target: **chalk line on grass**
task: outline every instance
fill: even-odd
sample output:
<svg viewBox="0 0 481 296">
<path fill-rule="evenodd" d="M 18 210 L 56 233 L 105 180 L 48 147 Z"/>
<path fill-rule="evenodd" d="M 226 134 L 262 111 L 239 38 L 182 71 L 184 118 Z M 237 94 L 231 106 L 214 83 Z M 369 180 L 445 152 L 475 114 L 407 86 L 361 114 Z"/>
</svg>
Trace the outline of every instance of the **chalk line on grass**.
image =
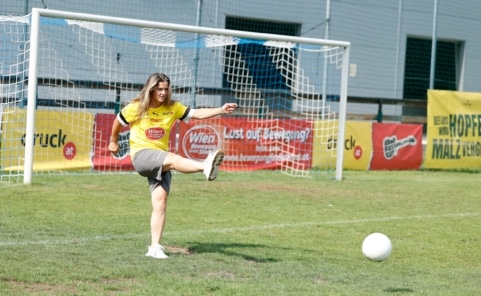
<svg viewBox="0 0 481 296">
<path fill-rule="evenodd" d="M 226 233 L 250 231 L 270 229 L 287 228 L 301 227 L 320 226 L 367 223 L 374 222 L 386 222 L 400 220 L 405 220 L 447 218 L 458 218 L 480 216 L 481 212 L 475 212 L 471 213 L 451 213 L 439 215 L 427 215 L 401 216 L 395 216 L 376 218 L 370 218 L 347 220 L 324 221 L 314 222 L 286 223 L 262 225 L 234 228 L 201 229 L 197 230 L 177 231 L 167 232 L 164 234 L 170 236 L 191 235 L 195 235 L 207 233 Z M 5 246 L 41 245 L 77 244 L 85 243 L 89 243 L 97 241 L 103 241 L 125 239 L 140 237 L 146 237 L 150 234 L 146 233 L 143 233 L 106 236 L 99 236 L 85 237 L 73 239 L 58 239 L 31 241 L 0 241 L 0 247 Z"/>
</svg>

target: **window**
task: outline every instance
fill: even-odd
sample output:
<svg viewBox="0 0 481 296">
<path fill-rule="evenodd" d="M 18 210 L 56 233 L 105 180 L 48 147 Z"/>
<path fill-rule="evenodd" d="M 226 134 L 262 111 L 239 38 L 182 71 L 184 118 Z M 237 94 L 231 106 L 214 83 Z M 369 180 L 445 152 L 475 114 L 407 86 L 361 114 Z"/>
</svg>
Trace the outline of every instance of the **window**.
<svg viewBox="0 0 481 296">
<path fill-rule="evenodd" d="M 432 43 L 431 39 L 415 38 L 411 37 L 407 39 L 404 79 L 403 98 L 408 99 L 427 100 L 427 93 L 430 83 L 430 75 Z M 434 82 L 432 88 L 442 90 L 457 90 L 459 77 L 458 67 L 460 63 L 461 42 L 437 41 Z M 427 112 L 426 107 L 412 106 L 404 106 L 402 112 L 403 116 L 412 116 L 427 117 Z"/>
<path fill-rule="evenodd" d="M 427 100 L 427 90 L 429 89 L 430 79 L 431 51 L 432 43 L 431 39 L 409 38 L 407 39 L 404 81 L 403 98 L 410 99 L 416 99 Z M 447 90 L 457 90 L 457 64 L 459 49 L 459 42 L 437 41 L 434 83 L 434 89 Z"/>
</svg>

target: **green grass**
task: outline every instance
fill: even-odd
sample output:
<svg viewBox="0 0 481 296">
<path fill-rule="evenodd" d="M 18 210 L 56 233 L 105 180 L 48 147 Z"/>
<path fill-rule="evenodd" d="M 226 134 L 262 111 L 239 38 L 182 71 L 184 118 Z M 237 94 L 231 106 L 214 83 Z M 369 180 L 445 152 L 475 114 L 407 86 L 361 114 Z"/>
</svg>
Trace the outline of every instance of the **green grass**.
<svg viewBox="0 0 481 296">
<path fill-rule="evenodd" d="M 380 171 L 344 172 L 345 180 L 339 182 L 320 179 L 293 178 L 275 172 L 263 171 L 250 173 L 222 173 L 215 182 L 206 182 L 201 175 L 174 175 L 163 242 L 171 256 L 165 261 L 145 257 L 149 236 L 150 202 L 147 181 L 135 174 L 119 175 L 96 175 L 35 177 L 33 186 L 0 185 L 0 295 L 326 295 L 479 295 L 481 291 L 481 198 L 478 172 Z M 362 239 L 372 232 L 382 232 L 389 236 L 393 244 L 393 252 L 385 262 L 371 262 L 361 254 Z"/>
</svg>

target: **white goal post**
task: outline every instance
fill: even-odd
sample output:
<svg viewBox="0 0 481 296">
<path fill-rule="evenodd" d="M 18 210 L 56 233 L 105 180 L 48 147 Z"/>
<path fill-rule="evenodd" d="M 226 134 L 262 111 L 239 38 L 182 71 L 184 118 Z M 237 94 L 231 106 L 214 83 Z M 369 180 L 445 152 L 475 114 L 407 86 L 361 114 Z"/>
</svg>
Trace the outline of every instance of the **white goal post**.
<svg viewBox="0 0 481 296">
<path fill-rule="evenodd" d="M 175 99 L 194 107 L 217 107 L 227 101 L 236 101 L 240 108 L 234 116 L 223 116 L 204 125 L 191 126 L 189 130 L 180 130 L 172 141 L 172 149 L 190 158 L 201 159 L 208 148 L 217 145 L 227 151 L 223 169 L 235 171 L 258 169 L 276 169 L 293 176 L 308 176 L 313 167 L 311 158 L 333 159 L 333 165 L 322 159 L 321 168 L 335 167 L 335 180 L 342 180 L 344 147 L 341 145 L 345 130 L 350 42 L 338 41 L 192 26 L 34 8 L 31 15 L 28 66 L 28 86 L 24 146 L 23 183 L 30 184 L 33 178 L 36 148 L 42 140 L 36 128 L 40 98 L 50 102 L 43 109 L 57 108 L 71 112 L 75 109 L 75 116 L 61 117 L 60 121 L 71 120 L 76 123 L 72 130 L 80 129 L 85 121 L 98 120 L 97 105 L 115 107 L 106 113 L 114 114 L 129 100 L 133 98 L 149 74 L 162 71 L 171 77 Z M 77 146 L 66 147 L 65 131 L 59 129 L 57 134 L 43 135 L 53 146 L 62 145 L 64 155 Z M 94 164 L 99 171 L 119 171 L 125 168 L 109 162 L 108 164 Z M 93 143 L 86 139 L 84 146 L 95 146 L 98 139 L 106 136 L 94 128 L 83 134 L 94 133 Z M 106 92 L 115 101 L 97 102 L 96 98 L 105 95 L 99 89 Z M 50 39 L 44 31 L 59 31 L 58 41 Z M 336 142 L 329 151 L 315 151 L 325 146 Z M 70 33 L 59 33 L 69 26 Z M 73 44 L 63 46 L 60 39 Z M 45 99 L 54 91 L 53 100 Z M 331 65 L 329 69 L 321 69 L 326 64 Z M 319 93 L 326 88 L 328 95 Z M 146 65 L 147 56 L 152 67 Z M 189 152 L 187 146 L 196 151 Z M 86 94 L 86 84 L 90 87 Z"/>
</svg>

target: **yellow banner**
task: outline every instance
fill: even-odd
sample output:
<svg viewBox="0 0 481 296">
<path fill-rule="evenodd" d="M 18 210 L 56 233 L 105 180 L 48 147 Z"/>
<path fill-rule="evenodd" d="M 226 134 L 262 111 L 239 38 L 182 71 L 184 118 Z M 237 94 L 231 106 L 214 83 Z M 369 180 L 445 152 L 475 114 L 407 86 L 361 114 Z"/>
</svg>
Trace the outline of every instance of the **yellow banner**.
<svg viewBox="0 0 481 296">
<path fill-rule="evenodd" d="M 425 159 L 424 164 L 424 168 L 477 168 L 481 167 L 481 93 L 473 93 L 435 90 L 429 90 L 428 95 L 427 118 L 427 142 Z"/>
<path fill-rule="evenodd" d="M 364 121 L 347 121 L 346 126 L 344 146 L 344 169 L 361 170 L 368 170 L 370 165 L 371 160 L 373 153 L 372 126 L 372 122 Z"/>
<path fill-rule="evenodd" d="M 36 115 L 34 137 L 34 162 L 33 167 L 34 171 L 57 170 L 72 170 L 91 169 L 92 166 L 90 158 L 93 145 L 93 115 L 88 113 L 82 112 L 37 110 Z M 25 152 L 25 132 L 26 110 L 22 109 L 18 109 L 13 111 L 4 110 L 3 118 L 4 122 L 2 126 L 2 150 L 1 165 L 4 170 L 23 171 Z"/>
<path fill-rule="evenodd" d="M 344 146 L 344 159 L 343 168 L 357 170 L 368 170 L 372 154 L 372 123 L 368 122 L 346 121 L 345 137 L 340 144 Z M 312 168 L 335 168 L 335 159 L 338 142 L 337 128 L 332 129 L 332 126 L 338 127 L 337 121 L 324 121 L 320 120 L 314 123 L 313 151 L 312 164 Z"/>
</svg>

